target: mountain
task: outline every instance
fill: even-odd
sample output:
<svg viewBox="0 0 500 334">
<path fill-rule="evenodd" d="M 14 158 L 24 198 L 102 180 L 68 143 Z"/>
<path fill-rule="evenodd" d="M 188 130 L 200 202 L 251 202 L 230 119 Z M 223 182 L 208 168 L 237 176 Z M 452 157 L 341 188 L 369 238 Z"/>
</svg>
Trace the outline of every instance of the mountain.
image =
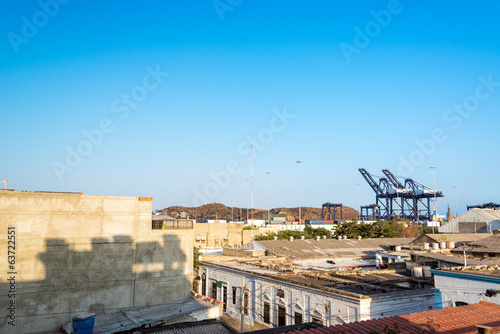
<svg viewBox="0 0 500 334">
<path fill-rule="evenodd" d="M 235 220 L 244 220 L 247 216 L 247 209 L 245 208 L 240 209 L 239 207 L 228 207 L 220 203 L 214 203 L 196 207 L 173 206 L 160 210 L 174 217 L 175 217 L 184 211 L 191 219 L 198 219 L 207 215 L 212 219 L 222 219 L 231 220 L 232 214 Z M 277 216 L 284 217 L 288 220 L 298 219 L 298 207 L 293 208 L 275 208 L 270 210 L 271 216 Z M 301 218 L 308 220 L 322 220 L 321 216 L 322 212 L 322 208 L 305 207 L 301 207 Z M 358 211 L 352 208 L 343 205 L 343 219 L 346 220 L 356 219 L 358 216 Z M 256 208 L 249 211 L 249 218 L 260 219 L 267 219 L 267 210 Z M 337 220 L 340 220 L 340 209 L 337 209 Z"/>
</svg>

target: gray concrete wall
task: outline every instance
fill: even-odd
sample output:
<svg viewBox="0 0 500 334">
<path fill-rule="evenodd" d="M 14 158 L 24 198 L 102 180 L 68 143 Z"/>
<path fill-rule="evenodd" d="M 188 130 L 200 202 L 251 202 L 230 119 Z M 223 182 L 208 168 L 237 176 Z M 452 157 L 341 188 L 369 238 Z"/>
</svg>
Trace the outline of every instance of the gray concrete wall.
<svg viewBox="0 0 500 334">
<path fill-rule="evenodd" d="M 84 312 L 106 313 L 124 307 L 156 304 L 189 296 L 192 286 L 193 230 L 151 230 L 151 219 L 152 203 L 150 198 L 90 196 L 70 193 L 50 193 L 11 191 L 1 190 L 0 196 L 0 247 L 5 258 L 0 260 L 1 286 L 0 303 L 0 333 L 31 333 L 54 330 L 77 314 Z M 9 267 L 7 255 L 8 243 L 8 227 L 15 227 L 16 246 L 15 253 L 16 258 L 14 270 Z M 15 301 L 15 327 L 8 316 L 13 311 L 6 308 Z M 11 286 L 8 280 L 15 275 L 15 296 L 8 297 Z"/>
</svg>

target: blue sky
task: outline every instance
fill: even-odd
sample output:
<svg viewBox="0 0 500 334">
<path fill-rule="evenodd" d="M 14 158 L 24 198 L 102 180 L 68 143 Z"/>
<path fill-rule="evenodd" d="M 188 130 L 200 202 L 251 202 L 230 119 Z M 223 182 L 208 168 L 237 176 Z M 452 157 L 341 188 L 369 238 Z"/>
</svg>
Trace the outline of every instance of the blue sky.
<svg viewBox="0 0 500 334">
<path fill-rule="evenodd" d="M 432 166 L 436 166 L 436 186 L 446 196 L 437 203 L 442 214 L 448 203 L 455 212 L 455 195 L 453 186 L 457 186 L 460 213 L 466 205 L 500 201 L 498 129 L 500 122 L 500 38 L 499 3 L 494 1 L 439 3 L 428 1 L 236 1 L 109 1 L 103 4 L 79 1 L 45 0 L 38 2 L 5 4 L 0 19 L 0 123 L 0 179 L 9 178 L 9 187 L 22 190 L 81 191 L 91 195 L 152 196 L 154 208 L 215 202 L 247 206 L 247 180 L 250 176 L 249 145 L 254 144 L 254 207 L 267 208 L 268 178 L 265 172 L 270 171 L 271 207 L 298 206 L 298 169 L 295 161 L 300 159 L 301 205 L 317 207 L 326 202 L 336 202 L 358 207 L 357 182 L 362 205 L 374 203 L 374 194 L 357 170 L 361 167 L 378 176 L 384 168 L 432 187 Z"/>
</svg>

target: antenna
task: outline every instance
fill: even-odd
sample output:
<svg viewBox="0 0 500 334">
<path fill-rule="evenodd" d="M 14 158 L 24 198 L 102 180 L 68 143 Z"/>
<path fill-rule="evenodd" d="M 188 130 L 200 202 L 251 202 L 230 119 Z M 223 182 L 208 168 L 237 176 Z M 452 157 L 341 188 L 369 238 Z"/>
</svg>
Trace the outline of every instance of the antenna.
<svg viewBox="0 0 500 334">
<path fill-rule="evenodd" d="M 6 178 L 5 181 L 0 181 L 0 185 L 2 183 L 5 183 L 5 189 L 8 189 L 8 178 Z"/>
<path fill-rule="evenodd" d="M 251 207 L 251 211 L 253 214 L 254 200 L 254 195 L 253 176 L 253 146 L 254 145 L 250 144 L 251 156 L 251 175 L 250 179 L 251 185 L 251 204 L 250 209 Z M 250 217 L 253 218 L 253 215 Z"/>
</svg>

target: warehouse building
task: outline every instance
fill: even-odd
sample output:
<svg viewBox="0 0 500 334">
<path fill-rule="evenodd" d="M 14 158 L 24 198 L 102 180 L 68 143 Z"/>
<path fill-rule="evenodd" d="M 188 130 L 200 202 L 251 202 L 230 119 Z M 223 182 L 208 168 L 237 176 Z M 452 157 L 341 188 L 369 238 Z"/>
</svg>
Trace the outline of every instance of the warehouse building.
<svg viewBox="0 0 500 334">
<path fill-rule="evenodd" d="M 439 228 L 439 233 L 490 233 L 500 228 L 500 210 L 473 208 L 460 215 L 448 223 L 440 227 Z"/>
</svg>

